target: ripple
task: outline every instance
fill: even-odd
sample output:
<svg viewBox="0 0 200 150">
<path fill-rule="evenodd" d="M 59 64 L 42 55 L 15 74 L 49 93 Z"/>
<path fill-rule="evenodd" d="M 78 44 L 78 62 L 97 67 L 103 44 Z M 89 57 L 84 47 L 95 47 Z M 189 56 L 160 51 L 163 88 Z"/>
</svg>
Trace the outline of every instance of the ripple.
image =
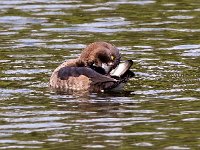
<svg viewBox="0 0 200 150">
<path fill-rule="evenodd" d="M 72 27 L 64 28 L 49 28 L 41 29 L 42 31 L 53 32 L 87 32 L 102 33 L 111 33 L 118 32 L 127 31 L 123 29 L 115 29 L 99 28 L 95 27 L 83 26 L 78 27 L 80 26 L 76 27 Z"/>
<path fill-rule="evenodd" d="M 45 16 L 52 15 L 50 16 L 55 15 L 55 16 L 59 15 L 59 16 L 63 15 L 67 16 L 65 15 L 70 15 L 72 14 L 68 14 L 64 12 L 60 11 L 46 11 L 48 12 L 43 12 L 35 13 L 35 15 L 41 16 Z"/>
<path fill-rule="evenodd" d="M 67 10 L 72 9 L 74 9 L 79 7 L 80 6 L 82 5 L 77 5 L 61 4 L 42 4 L 44 5 L 40 4 L 34 4 L 28 5 L 28 4 L 26 5 L 21 5 L 14 7 L 17 9 L 19 9 L 25 11 L 33 11 L 33 13 L 35 9 L 40 10 L 44 9 L 49 10 L 50 8 L 50 10 L 65 9 L 69 9 Z"/>
<path fill-rule="evenodd" d="M 0 107 L 2 109 L 8 110 L 11 109 L 9 110 L 18 109 L 29 109 L 40 108 L 44 108 L 44 106 L 9 106 L 7 107 Z"/>
<path fill-rule="evenodd" d="M 191 50 L 188 50 L 181 54 L 181 56 L 194 57 L 199 57 L 200 55 L 200 49 L 195 49 Z"/>
<path fill-rule="evenodd" d="M 165 93 L 171 93 L 175 92 L 184 91 L 184 89 L 172 89 L 168 90 L 164 89 L 166 90 L 155 90 L 141 91 L 137 91 L 133 93 L 138 94 L 151 95 Z"/>
<path fill-rule="evenodd" d="M 61 127 L 66 125 L 63 123 L 54 122 L 42 123 L 35 123 L 31 122 L 33 123 L 23 123 L 19 124 L 5 125 L 0 125 L 0 130 L 5 129 L 3 130 L 8 129 L 33 129 L 46 128 Z"/>
<path fill-rule="evenodd" d="M 21 54 L 17 54 L 13 55 L 8 55 L 9 57 L 14 58 L 42 58 L 51 57 L 54 55 L 48 54 L 35 55 L 33 54 L 34 55 L 31 54 L 19 55 Z"/>
<path fill-rule="evenodd" d="M 200 114 L 200 111 L 181 111 L 181 114 Z"/>
<path fill-rule="evenodd" d="M 181 97 L 179 98 L 175 98 L 171 100 L 184 101 L 196 101 L 200 99 L 193 97 Z"/>
<path fill-rule="evenodd" d="M 167 49 L 170 50 L 181 50 L 194 49 L 199 49 L 200 47 L 200 45 L 195 45 L 190 44 L 186 45 L 178 45 Z"/>
<path fill-rule="evenodd" d="M 111 132 L 117 131 L 118 131 L 118 132 L 122 130 L 123 129 L 119 128 L 115 127 L 117 128 L 111 128 L 97 129 L 96 129 L 92 131 L 99 132 L 110 132 L 113 131 Z"/>
<path fill-rule="evenodd" d="M 114 5 L 127 4 L 141 5 L 152 4 L 156 2 L 152 0 L 147 0 L 143 1 L 145 0 L 130 1 L 127 0 L 123 1 L 118 1 L 120 0 L 113 2 L 108 2 L 104 4 L 109 5 Z"/>
<path fill-rule="evenodd" d="M 90 144 L 88 145 L 83 145 L 84 148 L 96 148 L 94 149 L 99 148 L 97 149 L 101 148 L 105 148 L 105 146 L 103 145 L 99 145 L 95 144 L 97 145 L 93 144 L 94 145 Z"/>
<path fill-rule="evenodd" d="M 146 114 L 157 113 L 157 111 L 153 110 L 114 110 L 110 112 L 120 113 L 118 112 L 129 113 L 133 113 Z"/>
<path fill-rule="evenodd" d="M 0 138 L 3 138 L 12 136 L 12 134 L 6 133 L 0 133 Z"/>
<path fill-rule="evenodd" d="M 170 146 L 163 149 L 168 150 L 189 150 L 191 149 L 187 147 L 175 146 Z"/>
<path fill-rule="evenodd" d="M 97 122 L 94 124 L 98 126 L 113 127 L 121 127 L 130 126 L 140 123 L 148 123 L 146 122 L 150 123 L 163 122 L 167 120 L 149 120 L 151 119 L 147 120 L 132 120 L 134 121 L 127 120 L 127 122 L 125 118 L 125 120 L 120 122 L 119 120 L 119 122 L 115 121 L 105 122 L 107 121 L 103 122 Z"/>
<path fill-rule="evenodd" d="M 27 80 L 25 81 L 30 80 L 36 78 L 34 77 L 3 77 L 5 78 L 0 78 L 1 80 L 10 81 L 18 81 Z"/>
<path fill-rule="evenodd" d="M 151 48 L 151 51 L 153 47 L 151 46 L 137 45 L 139 46 L 133 46 L 136 48 L 146 49 L 150 50 Z"/>
<path fill-rule="evenodd" d="M 47 21 L 45 18 L 36 18 L 38 19 L 34 18 L 27 17 L 17 16 L 2 16 L 4 17 L 0 17 L 0 23 L 9 24 L 17 25 L 32 24 L 39 24 L 43 23 Z"/>
<path fill-rule="evenodd" d="M 10 60 L 0 60 L 0 63 L 6 63 L 12 61 Z"/>
<path fill-rule="evenodd" d="M 49 117 L 50 116 L 46 117 L 38 117 L 24 118 L 4 118 L 3 120 L 7 122 L 15 123 L 19 123 L 26 122 L 27 123 L 32 122 L 36 123 L 34 122 L 45 122 L 49 121 L 47 122 L 51 121 L 55 121 L 67 118 L 68 117 L 51 117 L 53 116 Z"/>
<path fill-rule="evenodd" d="M 85 48 L 85 45 L 83 44 L 55 44 L 53 45 L 48 45 L 44 46 L 47 48 L 54 49 L 81 49 Z"/>
<path fill-rule="evenodd" d="M 16 70 L 10 70 L 2 71 L 6 74 L 31 74 L 46 73 L 51 71 L 48 69 L 18 69 Z"/>
<path fill-rule="evenodd" d="M 100 133 L 100 135 L 109 136 L 109 137 L 124 136 L 143 136 L 146 135 L 144 136 L 149 135 L 161 135 L 166 133 L 162 132 L 142 132 L 128 133 L 114 132 L 116 133 Z M 95 132 L 94 135 L 96 135 Z"/>
<path fill-rule="evenodd" d="M 15 145 L 13 146 L 6 146 L 0 147 L 0 149 L 37 149 L 42 147 L 39 146 L 24 146 L 26 145 L 22 146 Z"/>
<path fill-rule="evenodd" d="M 136 121 L 141 120 L 139 121 L 144 120 L 148 120 L 151 118 L 143 117 L 134 117 L 132 118 L 98 118 L 94 119 L 80 120 L 76 120 L 76 122 L 83 123 L 99 122 L 109 122 L 124 121 Z"/>
<path fill-rule="evenodd" d="M 172 65 L 180 65 L 178 66 L 183 65 L 183 62 L 173 61 L 166 61 L 163 63 L 166 63 Z M 185 65 L 184 64 L 184 66 L 185 66 Z"/>
<path fill-rule="evenodd" d="M 171 16 L 167 18 L 172 19 L 193 19 L 195 17 L 191 16 L 185 16 L 181 15 L 177 15 L 175 16 Z"/>
<path fill-rule="evenodd" d="M 19 32 L 14 32 L 8 31 L 4 32 L 0 31 L 0 35 L 14 35 L 18 33 Z"/>
<path fill-rule="evenodd" d="M 140 143 L 136 143 L 132 145 L 145 147 L 153 146 L 153 144 L 151 143 L 146 142 L 142 142 Z"/>
<path fill-rule="evenodd" d="M 183 128 L 177 128 L 173 127 L 169 128 L 164 128 L 160 127 L 156 129 L 161 130 L 171 130 L 169 131 L 174 130 L 181 130 Z"/>
<path fill-rule="evenodd" d="M 0 93 L 4 93 L 2 94 L 6 93 L 11 94 L 24 93 L 29 93 L 33 92 L 33 90 L 27 89 L 6 89 L 0 88 Z"/>
<path fill-rule="evenodd" d="M 67 114 L 72 114 L 70 115 L 74 114 L 78 114 L 80 112 L 76 111 L 52 111 L 54 110 L 50 111 L 45 111 L 34 110 L 30 111 L 26 111 L 12 112 L 7 111 L 6 113 L 0 113 L 0 115 L 4 116 L 5 117 L 14 117 L 12 116 L 19 117 L 31 116 L 40 115 L 56 115 L 54 114 L 58 115 Z"/>
<path fill-rule="evenodd" d="M 95 12 L 98 11 L 104 11 L 111 10 L 115 10 L 115 8 L 107 7 L 97 7 L 95 8 L 85 9 L 85 11 Z"/>
<path fill-rule="evenodd" d="M 182 39 L 177 39 L 171 38 L 173 39 L 167 38 L 150 38 L 152 37 L 146 39 L 144 40 L 148 40 L 159 41 L 157 40 L 162 41 L 180 41 Z"/>
<path fill-rule="evenodd" d="M 193 121 L 191 122 L 196 121 L 200 121 L 200 118 L 184 118 L 186 119 L 182 119 L 182 121 Z"/>
<path fill-rule="evenodd" d="M 17 42 L 22 43 L 23 46 L 35 46 L 43 44 L 45 44 L 45 41 L 40 39 L 20 39 L 15 42 Z M 20 43 L 19 45 L 21 45 Z"/>
<path fill-rule="evenodd" d="M 92 27 L 96 28 L 107 27 L 111 27 L 122 26 L 130 24 L 130 22 L 126 21 L 112 21 L 112 17 L 109 22 L 98 22 L 90 23 L 80 24 L 76 26 L 79 27 L 83 27 L 87 28 L 88 27 L 92 28 Z"/>
<path fill-rule="evenodd" d="M 163 21 L 161 22 L 157 22 L 147 23 L 143 23 L 139 25 L 157 25 L 170 24 L 174 24 L 178 22 L 172 21 Z"/>
<path fill-rule="evenodd" d="M 5 143 L 11 143 L 24 144 L 41 144 L 45 142 L 35 141 L 26 141 L 12 140 L 0 140 L 0 143 L 4 144 Z"/>
<path fill-rule="evenodd" d="M 127 32 L 146 32 L 163 31 L 169 31 L 186 32 L 200 32 L 200 30 L 198 29 L 183 29 L 167 28 L 126 28 L 112 28 L 114 27 L 110 28 L 96 27 L 89 26 L 90 23 L 86 23 L 85 26 L 78 26 L 74 25 L 73 27 L 63 28 L 45 28 L 41 29 L 41 31 L 52 32 L 70 32 L 68 33 L 75 32 L 84 32 L 101 33 L 110 33 Z M 93 26 L 100 26 L 100 24 L 93 23 Z"/>
<path fill-rule="evenodd" d="M 161 5 L 169 7 L 173 6 L 176 6 L 176 4 L 172 3 L 166 3 Z"/>
</svg>

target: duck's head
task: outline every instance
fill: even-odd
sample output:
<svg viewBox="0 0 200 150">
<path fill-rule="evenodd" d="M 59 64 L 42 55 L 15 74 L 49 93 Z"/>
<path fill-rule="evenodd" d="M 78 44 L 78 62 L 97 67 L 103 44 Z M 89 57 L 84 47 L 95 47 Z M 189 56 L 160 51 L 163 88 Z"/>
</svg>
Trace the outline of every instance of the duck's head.
<svg viewBox="0 0 200 150">
<path fill-rule="evenodd" d="M 94 42 L 86 47 L 83 51 L 80 56 L 80 60 L 87 66 L 91 66 L 102 67 L 105 71 L 107 73 L 109 72 L 119 64 L 121 56 L 120 55 L 119 51 L 114 45 L 104 42 Z"/>
</svg>

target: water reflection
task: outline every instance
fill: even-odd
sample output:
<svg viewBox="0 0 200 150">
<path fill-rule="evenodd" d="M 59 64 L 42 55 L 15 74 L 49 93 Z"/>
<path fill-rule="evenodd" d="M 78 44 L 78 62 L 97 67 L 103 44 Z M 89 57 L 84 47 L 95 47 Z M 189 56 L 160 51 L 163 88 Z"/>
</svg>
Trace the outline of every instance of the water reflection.
<svg viewBox="0 0 200 150">
<path fill-rule="evenodd" d="M 141 0 L 89 1 L 75 0 L 71 1 L 57 0 L 14 0 L 10 1 L 0 0 L 0 7 L 0 65 L 0 137 L 1 149 L 43 149 L 51 147 L 53 149 L 94 149 L 117 149 L 121 148 L 134 149 L 144 148 L 161 149 L 199 149 L 200 143 L 199 130 L 199 83 L 200 79 L 199 66 L 200 47 L 199 42 L 199 3 L 194 0 L 190 0 L 182 2 L 176 1 Z M 49 90 L 48 83 L 50 74 L 63 60 L 79 56 L 82 49 L 89 43 L 103 40 L 113 43 L 119 48 L 124 60 L 132 59 L 134 63 L 132 70 L 136 73 L 136 77 L 131 80 L 122 93 L 84 93 L 80 92 L 72 93 L 56 93 Z"/>
</svg>

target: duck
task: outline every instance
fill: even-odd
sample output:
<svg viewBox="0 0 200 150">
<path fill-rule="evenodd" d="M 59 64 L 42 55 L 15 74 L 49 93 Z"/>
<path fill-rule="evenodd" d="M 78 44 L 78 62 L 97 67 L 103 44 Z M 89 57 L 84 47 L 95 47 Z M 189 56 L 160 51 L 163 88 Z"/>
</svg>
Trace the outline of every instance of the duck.
<svg viewBox="0 0 200 150">
<path fill-rule="evenodd" d="M 132 60 L 130 60 L 120 63 L 121 59 L 121 55 L 118 48 L 114 45 L 110 43 L 104 42 L 94 42 L 85 47 L 78 58 L 72 59 L 67 60 L 58 66 L 53 72 L 50 78 L 49 84 L 51 89 L 58 91 L 67 92 L 72 90 L 75 91 L 82 91 L 97 92 L 112 91 L 122 89 L 125 83 L 127 83 L 129 79 L 133 77 L 134 73 L 129 69 L 132 65 Z"/>
</svg>

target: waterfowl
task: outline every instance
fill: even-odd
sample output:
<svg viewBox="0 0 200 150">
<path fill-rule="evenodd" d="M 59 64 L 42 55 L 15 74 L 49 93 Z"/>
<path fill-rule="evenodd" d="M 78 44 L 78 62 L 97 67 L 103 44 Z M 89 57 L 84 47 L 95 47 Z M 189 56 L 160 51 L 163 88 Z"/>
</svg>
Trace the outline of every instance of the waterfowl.
<svg viewBox="0 0 200 150">
<path fill-rule="evenodd" d="M 74 90 L 76 91 L 83 90 L 87 90 L 93 92 L 95 92 L 118 89 L 118 88 L 128 81 L 129 78 L 134 76 L 134 73 L 130 69 L 132 62 L 131 60 L 127 61 L 123 63 L 120 63 L 121 56 L 118 49 L 113 45 L 109 43 L 105 42 L 95 42 L 88 45 L 82 52 L 78 58 L 69 60 L 66 61 L 57 67 L 53 72 L 50 78 L 50 87 L 58 91 L 62 91 L 66 92 L 70 90 Z"/>
</svg>

